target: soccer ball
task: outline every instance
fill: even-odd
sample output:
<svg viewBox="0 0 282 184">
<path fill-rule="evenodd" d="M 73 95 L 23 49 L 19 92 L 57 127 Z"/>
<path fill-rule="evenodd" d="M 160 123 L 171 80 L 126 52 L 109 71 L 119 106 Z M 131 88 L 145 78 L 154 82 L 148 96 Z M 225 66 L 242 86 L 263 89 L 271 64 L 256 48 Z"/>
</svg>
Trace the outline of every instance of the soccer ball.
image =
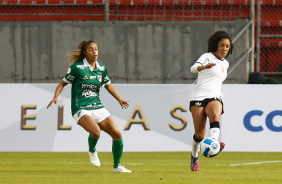
<svg viewBox="0 0 282 184">
<path fill-rule="evenodd" d="M 220 145 L 218 141 L 216 139 L 209 137 L 205 138 L 200 144 L 200 150 L 203 154 L 205 157 L 210 158 L 214 157 L 218 154 L 220 149 Z"/>
</svg>

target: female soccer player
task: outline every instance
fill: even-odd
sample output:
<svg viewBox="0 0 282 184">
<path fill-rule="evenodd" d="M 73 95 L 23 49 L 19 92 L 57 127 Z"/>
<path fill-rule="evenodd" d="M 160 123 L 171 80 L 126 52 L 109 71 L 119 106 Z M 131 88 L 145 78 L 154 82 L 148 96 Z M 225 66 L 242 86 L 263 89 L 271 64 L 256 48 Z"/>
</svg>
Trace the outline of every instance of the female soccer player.
<svg viewBox="0 0 282 184">
<path fill-rule="evenodd" d="M 197 83 L 195 88 L 191 95 L 190 108 L 194 122 L 195 134 L 193 135 L 192 146 L 191 163 L 190 167 L 192 171 L 199 171 L 200 168 L 198 158 L 199 144 L 203 139 L 205 134 L 206 128 L 206 122 L 208 116 L 210 125 L 209 133 L 211 138 L 212 137 L 218 140 L 220 132 L 220 125 L 219 123 L 221 115 L 224 113 L 223 108 L 222 94 L 221 90 L 223 81 L 227 78 L 227 71 L 229 64 L 227 60 L 224 60 L 232 53 L 233 47 L 232 40 L 226 32 L 222 31 L 217 31 L 209 38 L 208 43 L 208 53 L 203 54 L 196 62 L 191 68 L 191 73 L 198 73 Z M 225 145 L 222 141 L 220 144 L 220 152 L 222 151 Z"/>
<path fill-rule="evenodd" d="M 90 161 L 94 166 L 99 167 L 100 163 L 96 149 L 96 145 L 100 136 L 100 131 L 102 130 L 109 134 L 113 138 L 112 149 L 114 159 L 113 172 L 131 173 L 131 171 L 120 165 L 123 151 L 123 141 L 122 136 L 113 118 L 110 114 L 104 107 L 101 102 L 99 96 L 100 87 L 104 86 L 107 90 L 120 104 L 122 108 L 126 108 L 129 106 L 128 101 L 120 97 L 111 83 L 106 67 L 100 63 L 97 62 L 98 56 L 98 44 L 91 40 L 81 42 L 78 47 L 78 50 L 69 52 L 69 58 L 70 66 L 63 80 L 58 84 L 53 98 L 46 108 L 49 108 L 53 103 L 57 104 L 57 99 L 64 87 L 68 84 L 72 84 L 72 96 L 71 105 L 72 115 L 75 121 L 86 130 L 89 134 L 88 140 Z"/>
</svg>

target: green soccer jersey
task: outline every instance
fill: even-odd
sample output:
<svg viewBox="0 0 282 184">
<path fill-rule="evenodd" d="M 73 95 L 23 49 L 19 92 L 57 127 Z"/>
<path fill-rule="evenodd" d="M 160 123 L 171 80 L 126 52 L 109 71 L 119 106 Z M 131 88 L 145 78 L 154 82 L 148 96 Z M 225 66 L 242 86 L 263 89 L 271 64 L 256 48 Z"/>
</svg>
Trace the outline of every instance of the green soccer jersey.
<svg viewBox="0 0 282 184">
<path fill-rule="evenodd" d="M 94 69 L 89 64 L 85 58 L 83 61 L 80 61 L 70 66 L 63 80 L 68 83 L 72 84 L 71 97 L 72 95 L 71 104 L 72 116 L 78 111 L 82 109 L 87 109 L 87 110 L 104 108 L 100 100 L 99 95 L 100 87 L 111 83 L 106 67 L 96 61 L 96 68 Z"/>
</svg>

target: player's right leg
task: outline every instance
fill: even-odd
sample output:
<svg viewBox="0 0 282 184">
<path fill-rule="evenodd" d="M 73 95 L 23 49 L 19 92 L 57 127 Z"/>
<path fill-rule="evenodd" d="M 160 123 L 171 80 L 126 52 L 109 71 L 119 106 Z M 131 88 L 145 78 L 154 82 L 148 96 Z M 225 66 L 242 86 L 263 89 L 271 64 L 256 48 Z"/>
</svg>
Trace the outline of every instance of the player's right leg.
<svg viewBox="0 0 282 184">
<path fill-rule="evenodd" d="M 191 162 L 190 167 L 192 171 L 199 171 L 200 168 L 198 158 L 198 154 L 200 143 L 203 139 L 205 134 L 206 126 L 206 119 L 207 117 L 205 113 L 204 107 L 195 106 L 191 106 L 190 110 L 191 110 L 192 115 L 194 124 L 195 132 L 194 136 L 193 134 L 192 145 Z"/>
<path fill-rule="evenodd" d="M 89 148 L 89 152 L 90 160 L 91 164 L 97 167 L 98 167 L 101 165 L 98 157 L 98 153 L 96 150 L 96 145 L 99 139 L 100 135 L 100 128 L 92 117 L 86 114 L 87 115 L 84 115 L 79 119 L 78 124 L 84 128 L 87 132 L 89 132 L 88 142 Z"/>
</svg>

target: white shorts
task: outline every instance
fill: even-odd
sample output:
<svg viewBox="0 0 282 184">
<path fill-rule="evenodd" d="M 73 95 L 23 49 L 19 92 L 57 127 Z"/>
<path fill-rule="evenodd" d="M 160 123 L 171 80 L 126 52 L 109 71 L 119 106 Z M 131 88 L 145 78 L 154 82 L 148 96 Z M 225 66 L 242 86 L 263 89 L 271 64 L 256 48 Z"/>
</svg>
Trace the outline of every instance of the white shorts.
<svg viewBox="0 0 282 184">
<path fill-rule="evenodd" d="M 83 117 L 84 115 L 88 115 L 90 116 L 94 119 L 96 123 L 99 123 L 106 119 L 106 118 L 110 116 L 110 113 L 104 108 L 100 108 L 102 109 L 85 110 L 80 110 L 73 115 L 73 117 L 77 124 L 81 117 Z"/>
</svg>

